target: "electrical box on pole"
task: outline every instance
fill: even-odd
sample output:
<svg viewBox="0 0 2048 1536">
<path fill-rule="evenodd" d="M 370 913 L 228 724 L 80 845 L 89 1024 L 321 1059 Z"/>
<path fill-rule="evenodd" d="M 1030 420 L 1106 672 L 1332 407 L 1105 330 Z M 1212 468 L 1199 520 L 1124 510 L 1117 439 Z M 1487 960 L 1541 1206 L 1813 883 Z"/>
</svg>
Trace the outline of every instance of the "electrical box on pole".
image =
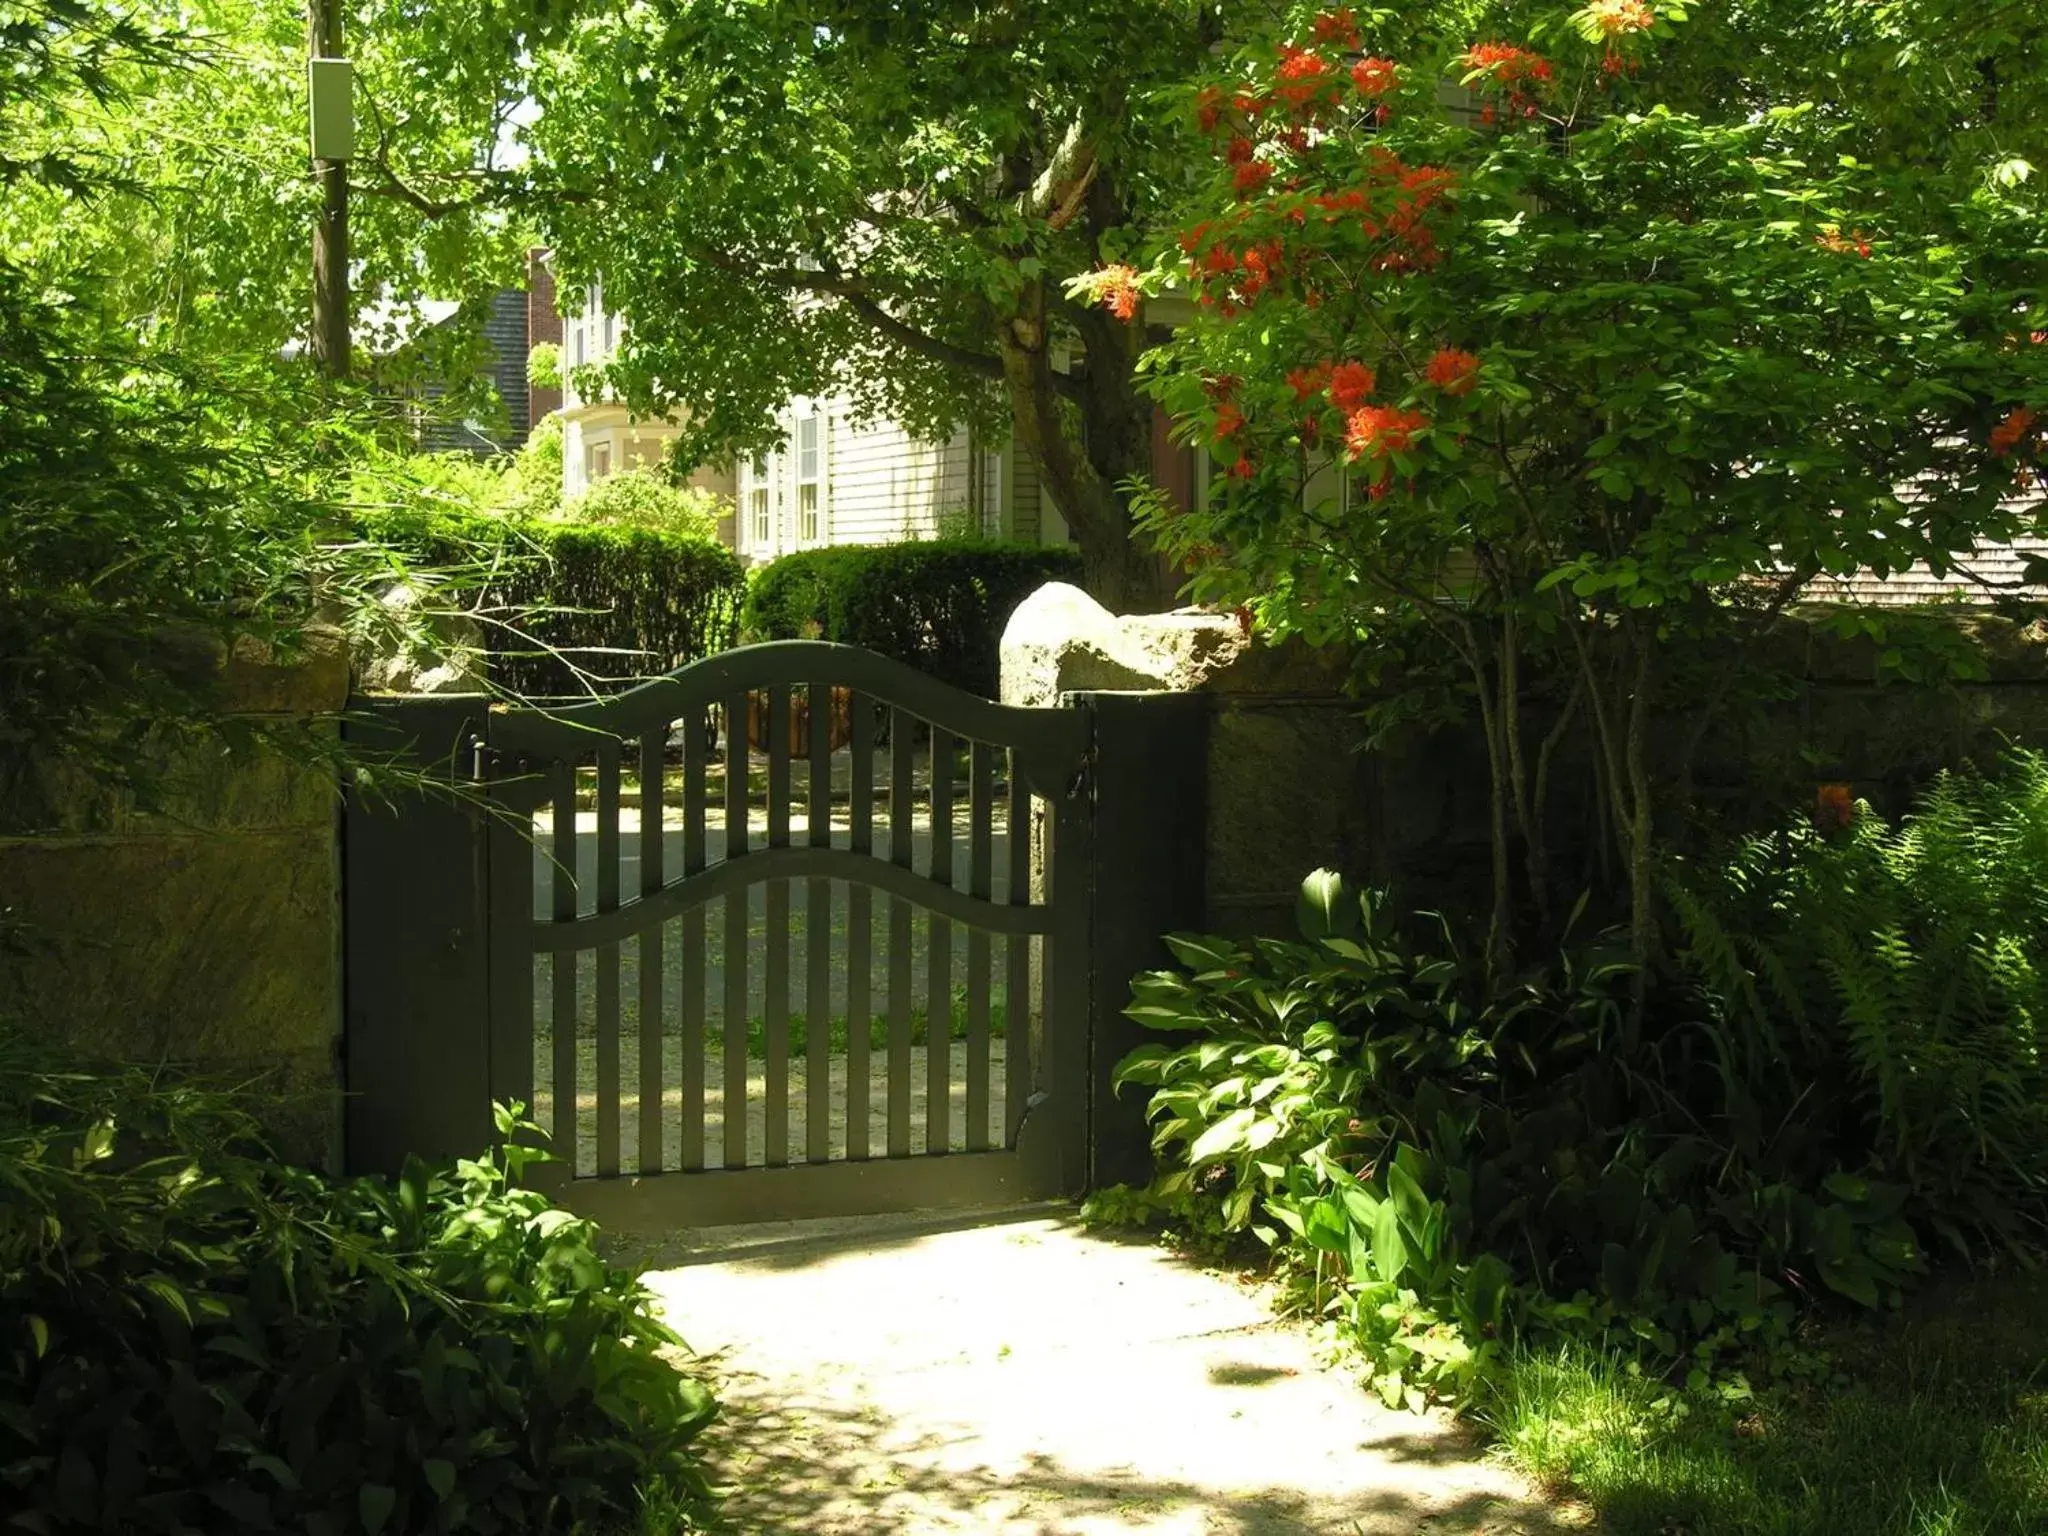
<svg viewBox="0 0 2048 1536">
<path fill-rule="evenodd" d="M 311 137 L 311 157 L 317 161 L 344 162 L 353 157 L 354 145 L 352 98 L 352 65 L 348 59 L 315 57 L 308 60 Z"/>
</svg>

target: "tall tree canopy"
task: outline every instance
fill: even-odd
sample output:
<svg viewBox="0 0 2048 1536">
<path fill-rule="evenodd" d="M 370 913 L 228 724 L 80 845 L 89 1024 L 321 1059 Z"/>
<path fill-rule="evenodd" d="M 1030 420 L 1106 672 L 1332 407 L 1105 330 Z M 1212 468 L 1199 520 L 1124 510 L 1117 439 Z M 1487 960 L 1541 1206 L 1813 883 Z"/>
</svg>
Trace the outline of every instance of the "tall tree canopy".
<svg viewBox="0 0 2048 1536">
<path fill-rule="evenodd" d="M 1170 594 L 1149 551 L 1132 547 L 1123 481 L 1149 468 L 1152 408 L 1135 387 L 1142 335 L 1063 293 L 1066 275 L 1131 255 L 1198 165 L 1184 125 L 1153 98 L 1198 70 L 1219 30 L 1214 7 L 1178 0 L 1087 7 L 1048 2 L 895 6 L 696 0 L 661 7 L 601 0 L 533 53 L 535 167 L 561 269 L 572 280 L 602 275 L 606 300 L 633 322 L 615 379 L 635 400 L 687 405 L 689 453 L 721 456 L 762 442 L 773 411 L 794 395 L 842 394 L 928 434 L 1006 413 L 1079 542 L 1097 593 L 1112 602 L 1156 603 Z"/>
</svg>

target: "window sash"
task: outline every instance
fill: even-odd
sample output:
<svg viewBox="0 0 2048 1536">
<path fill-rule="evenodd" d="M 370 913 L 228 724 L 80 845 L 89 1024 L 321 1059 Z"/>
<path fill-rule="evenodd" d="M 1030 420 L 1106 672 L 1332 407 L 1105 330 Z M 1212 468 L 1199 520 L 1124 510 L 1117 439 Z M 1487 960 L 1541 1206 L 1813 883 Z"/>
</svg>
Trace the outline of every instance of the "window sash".
<svg viewBox="0 0 2048 1536">
<path fill-rule="evenodd" d="M 798 422 L 798 483 L 815 483 L 820 477 L 819 431 L 820 417 L 814 413 Z"/>
</svg>

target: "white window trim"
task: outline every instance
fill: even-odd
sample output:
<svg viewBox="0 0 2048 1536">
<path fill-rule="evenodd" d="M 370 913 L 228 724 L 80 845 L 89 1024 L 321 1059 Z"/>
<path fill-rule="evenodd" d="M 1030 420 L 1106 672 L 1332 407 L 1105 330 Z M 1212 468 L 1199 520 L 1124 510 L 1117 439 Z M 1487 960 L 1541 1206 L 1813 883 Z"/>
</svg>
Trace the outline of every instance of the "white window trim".
<svg viewBox="0 0 2048 1536">
<path fill-rule="evenodd" d="M 613 471 L 613 445 L 608 439 L 593 442 L 590 449 L 591 459 L 591 468 L 590 477 L 592 481 L 601 480 L 608 477 Z"/>
<path fill-rule="evenodd" d="M 750 554 L 766 556 L 772 552 L 775 529 L 774 479 L 776 454 L 764 453 L 741 463 L 741 528 L 739 538 L 743 548 Z"/>
<path fill-rule="evenodd" d="M 821 407 L 814 407 L 796 421 L 796 439 L 792 460 L 794 517 L 793 538 L 798 548 L 825 544 L 829 537 L 829 414 Z M 807 426 L 815 433 L 812 448 L 812 473 L 807 478 L 803 473 L 804 452 L 802 434 Z M 804 490 L 813 489 L 815 498 L 809 529 L 805 527 Z"/>
</svg>

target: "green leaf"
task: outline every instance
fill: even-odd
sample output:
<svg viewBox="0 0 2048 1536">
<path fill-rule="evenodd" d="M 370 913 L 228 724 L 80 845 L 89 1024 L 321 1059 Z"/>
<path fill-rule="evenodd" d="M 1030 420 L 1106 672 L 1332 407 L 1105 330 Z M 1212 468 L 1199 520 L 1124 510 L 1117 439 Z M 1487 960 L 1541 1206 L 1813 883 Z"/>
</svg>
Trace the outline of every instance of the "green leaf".
<svg viewBox="0 0 2048 1536">
<path fill-rule="evenodd" d="M 445 1501 L 455 1488 L 457 1478 L 455 1466 L 446 1460 L 429 1458 L 422 1462 L 422 1472 L 429 1486 L 439 1500 Z"/>
<path fill-rule="evenodd" d="M 1408 1259 L 1407 1250 L 1403 1240 L 1399 1215 L 1393 1202 L 1389 1200 L 1379 1205 L 1374 1218 L 1373 1256 L 1374 1268 L 1380 1279 L 1398 1286 L 1407 1267 Z"/>
<path fill-rule="evenodd" d="M 1431 1211 L 1431 1202 L 1407 1169 L 1397 1162 L 1387 1168 L 1388 1190 L 1392 1205 L 1398 1210 L 1401 1224 L 1412 1242 L 1419 1244 L 1428 1227 Z"/>
<path fill-rule="evenodd" d="M 192 1319 L 189 1303 L 182 1289 L 166 1275 L 156 1274 L 143 1277 L 138 1283 L 145 1291 L 154 1296 L 190 1326 Z"/>
<path fill-rule="evenodd" d="M 1243 1108 L 1232 1112 L 1208 1127 L 1194 1142 L 1188 1153 L 1190 1163 L 1197 1166 L 1243 1148 L 1248 1133 L 1257 1117 L 1257 1111 L 1251 1108 Z"/>
<path fill-rule="evenodd" d="M 1311 873 L 1302 881 L 1297 902 L 1297 920 L 1302 935 L 1312 941 L 1338 936 L 1348 936 L 1357 930 L 1358 918 L 1355 908 L 1345 898 L 1344 881 L 1336 871 L 1324 867 Z"/>
<path fill-rule="evenodd" d="M 396 1490 L 388 1485 L 366 1482 L 358 1492 L 358 1513 L 367 1536 L 379 1536 L 393 1514 L 397 1499 Z"/>
<path fill-rule="evenodd" d="M 1833 1290 L 1867 1308 L 1877 1308 L 1880 1304 L 1880 1297 L 1873 1273 L 1867 1262 L 1859 1256 L 1841 1260 L 1820 1256 L 1816 1266 L 1824 1282 Z"/>
</svg>

